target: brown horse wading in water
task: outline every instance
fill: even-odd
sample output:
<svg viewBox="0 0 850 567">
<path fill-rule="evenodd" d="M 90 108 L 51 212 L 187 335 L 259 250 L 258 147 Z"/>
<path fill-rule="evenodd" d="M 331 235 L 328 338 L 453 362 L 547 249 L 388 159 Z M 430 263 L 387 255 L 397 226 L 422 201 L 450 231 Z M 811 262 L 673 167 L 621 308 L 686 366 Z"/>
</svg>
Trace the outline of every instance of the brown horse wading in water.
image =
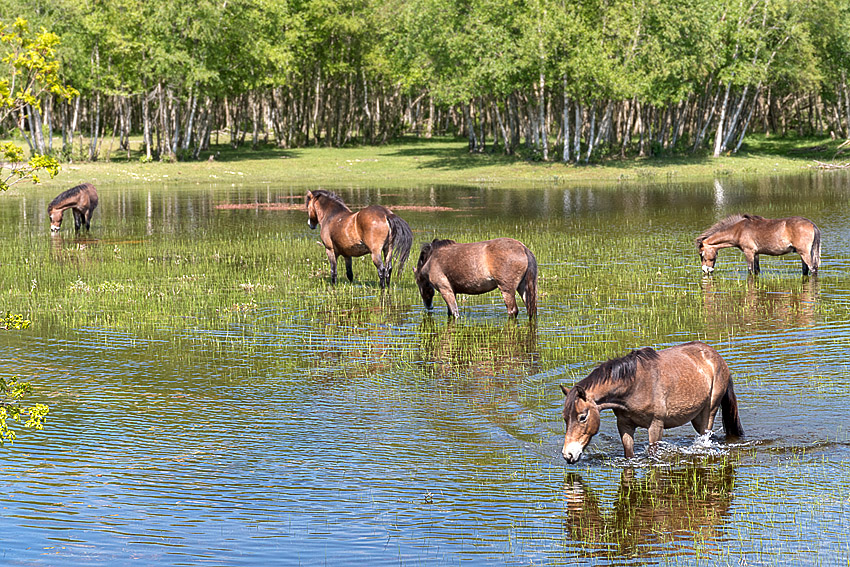
<svg viewBox="0 0 850 567">
<path fill-rule="evenodd" d="M 381 289 L 389 286 L 394 260 L 400 274 L 409 255 L 413 239 L 412 232 L 408 224 L 385 206 L 373 205 L 354 213 L 347 207 L 340 197 L 331 192 L 323 190 L 307 191 L 305 199 L 308 213 L 308 224 L 312 230 L 321 224 L 320 237 L 325 247 L 331 267 L 331 282 L 335 284 L 337 277 L 337 260 L 340 255 L 344 258 L 346 266 L 346 275 L 349 281 L 353 281 L 352 258 L 370 254 L 379 276 Z"/>
<path fill-rule="evenodd" d="M 519 292 L 525 304 L 529 318 L 535 317 L 537 313 L 537 262 L 532 252 L 522 242 L 509 238 L 499 238 L 492 240 L 464 244 L 449 240 L 436 240 L 422 246 L 421 253 L 414 274 L 426 308 L 431 309 L 435 289 L 441 294 L 447 305 L 449 316 L 459 317 L 455 294 L 483 294 L 498 288 L 501 292 L 510 316 L 515 317 L 519 311 L 515 295 Z"/>
<path fill-rule="evenodd" d="M 757 215 L 739 214 L 730 216 L 716 223 L 701 234 L 696 240 L 704 274 L 708 275 L 713 272 L 718 250 L 729 247 L 737 247 L 744 253 L 749 271 L 757 275 L 760 270 L 758 254 L 763 254 L 775 256 L 794 252 L 800 255 L 802 262 L 802 274 L 817 273 L 820 264 L 821 234 L 817 226 L 811 221 L 803 217 L 792 217 L 776 219 L 768 219 Z"/>
<path fill-rule="evenodd" d="M 566 433 L 562 454 L 568 463 L 575 463 L 581 458 L 583 450 L 600 428 L 600 410 L 613 409 L 626 458 L 634 457 L 634 432 L 637 427 L 649 428 L 649 446 L 654 446 L 662 437 L 663 429 L 675 427 L 691 422 L 698 434 L 703 435 L 712 432 L 716 411 L 722 407 L 722 420 L 727 439 L 744 435 L 738 414 L 737 401 L 728 367 L 720 355 L 709 345 L 697 341 L 682 344 L 659 351 L 647 347 L 633 351 L 625 356 L 602 363 L 571 389 L 560 386 L 566 397 L 563 411 Z"/>
<path fill-rule="evenodd" d="M 79 231 L 82 225 L 85 224 L 86 229 L 90 231 L 90 223 L 92 215 L 98 203 L 98 195 L 94 185 L 85 183 L 67 190 L 59 195 L 49 203 L 47 211 L 51 224 L 50 231 L 55 232 L 60 230 L 64 211 L 69 208 L 73 211 L 75 223 L 75 231 Z"/>
</svg>

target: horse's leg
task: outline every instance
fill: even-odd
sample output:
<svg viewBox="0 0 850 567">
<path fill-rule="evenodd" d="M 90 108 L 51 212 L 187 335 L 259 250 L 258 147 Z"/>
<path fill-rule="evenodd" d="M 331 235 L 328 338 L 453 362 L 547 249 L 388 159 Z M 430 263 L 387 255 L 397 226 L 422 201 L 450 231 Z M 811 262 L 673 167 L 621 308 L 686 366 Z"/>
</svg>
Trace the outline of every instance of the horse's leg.
<svg viewBox="0 0 850 567">
<path fill-rule="evenodd" d="M 389 287 L 392 273 L 392 263 L 393 249 L 389 247 L 388 251 L 385 251 L 384 258 L 386 278 L 386 286 Z"/>
<path fill-rule="evenodd" d="M 663 423 L 660 419 L 656 419 L 651 422 L 649 429 L 649 452 L 654 453 L 657 448 L 657 443 L 661 440 L 663 433 Z"/>
<path fill-rule="evenodd" d="M 75 231 L 79 231 L 83 222 L 82 215 L 80 211 L 73 207 L 72 211 L 74 216 L 75 227 Z"/>
<path fill-rule="evenodd" d="M 754 249 L 743 249 L 744 254 L 748 265 L 748 270 L 752 273 L 756 275 L 759 273 L 759 266 L 758 255 L 756 254 Z"/>
<path fill-rule="evenodd" d="M 810 271 L 814 271 L 813 261 L 810 252 L 804 251 L 799 251 L 800 255 L 802 264 L 802 275 L 805 276 L 809 275 Z"/>
<path fill-rule="evenodd" d="M 701 436 L 712 431 L 713 427 L 714 415 L 716 408 L 713 413 L 708 406 L 704 411 L 697 415 L 691 422 L 697 434 Z"/>
<path fill-rule="evenodd" d="M 448 315 L 459 319 L 459 312 L 455 295 L 452 289 L 446 286 L 441 286 L 436 288 L 443 298 L 447 306 Z"/>
<path fill-rule="evenodd" d="M 380 284 L 380 286 L 383 290 L 388 284 L 388 280 L 384 263 L 381 257 L 381 249 L 375 249 L 371 254 L 373 262 L 378 272 Z"/>
<path fill-rule="evenodd" d="M 634 457 L 634 438 L 635 426 L 629 422 L 625 421 L 622 419 L 618 418 L 617 425 L 624 449 L 624 454 L 625 458 L 629 459 Z"/>
<path fill-rule="evenodd" d="M 510 317 L 517 317 L 519 310 L 516 301 L 516 291 L 512 289 L 503 288 L 499 287 L 501 292 Z"/>
<path fill-rule="evenodd" d="M 328 258 L 331 268 L 331 283 L 336 285 L 337 277 L 337 255 L 333 249 L 326 249 L 327 254 Z"/>
<path fill-rule="evenodd" d="M 353 282 L 353 277 L 352 258 L 348 256 L 344 256 L 346 271 L 346 276 L 349 282 Z"/>
</svg>

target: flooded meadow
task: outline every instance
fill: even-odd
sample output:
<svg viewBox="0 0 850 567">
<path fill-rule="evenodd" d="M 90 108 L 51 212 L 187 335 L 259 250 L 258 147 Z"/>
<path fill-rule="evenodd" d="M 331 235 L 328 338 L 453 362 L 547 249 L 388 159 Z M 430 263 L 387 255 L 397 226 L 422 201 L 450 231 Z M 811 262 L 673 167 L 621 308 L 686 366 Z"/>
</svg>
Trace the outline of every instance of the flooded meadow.
<svg viewBox="0 0 850 567">
<path fill-rule="evenodd" d="M 850 207 L 850 174 L 833 172 L 745 180 L 721 177 L 706 183 L 657 182 L 527 188 L 458 187 L 336 188 L 353 210 L 375 203 L 390 207 L 410 224 L 415 238 L 411 259 L 385 292 L 368 257 L 353 260 L 354 281 L 330 285 L 330 268 L 317 231 L 309 229 L 302 199 L 308 187 L 101 183 L 91 232 L 75 236 L 69 219 L 57 235 L 50 235 L 46 207 L 58 190 L 27 188 L 0 197 L 0 310 L 22 314 L 33 323 L 25 330 L 0 332 L 0 372 L 32 382 L 34 400 L 51 406 L 44 431 L 18 430 L 18 439 L 2 450 L 0 560 L 3 565 L 260 565 L 264 564 L 475 565 L 850 565 Z M 726 444 L 719 418 L 712 439 L 698 437 L 690 426 L 667 430 L 657 452 L 647 452 L 647 431 L 638 429 L 635 458 L 626 461 L 612 412 L 603 412 L 602 427 L 577 465 L 567 465 L 561 455 L 564 430 L 560 384 L 572 386 L 600 362 L 645 345 L 658 348 L 700 339 L 718 349 L 732 371 L 745 438 Z M 436 237 L 469 242 L 504 236 L 516 238 L 533 250 L 539 265 L 539 318 L 508 319 L 500 293 L 459 297 L 460 319 L 450 320 L 438 294 L 431 313 L 425 310 L 412 274 L 420 246 Z M 761 257 L 761 276 L 749 277 L 743 255 L 735 249 L 721 250 L 713 277 L 703 277 L 694 240 L 702 230 L 729 214 L 748 212 L 769 217 L 806 216 L 822 229 L 822 264 L 818 276 L 801 277 L 799 256 Z"/>
</svg>

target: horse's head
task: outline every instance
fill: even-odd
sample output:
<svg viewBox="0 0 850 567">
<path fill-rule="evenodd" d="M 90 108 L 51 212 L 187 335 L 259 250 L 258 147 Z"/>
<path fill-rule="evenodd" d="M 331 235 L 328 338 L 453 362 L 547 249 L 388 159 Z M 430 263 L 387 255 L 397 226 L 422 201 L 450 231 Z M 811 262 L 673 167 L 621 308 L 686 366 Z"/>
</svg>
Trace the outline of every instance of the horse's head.
<svg viewBox="0 0 850 567">
<path fill-rule="evenodd" d="M 315 229 L 319 224 L 317 208 L 317 203 L 318 197 L 309 190 L 305 196 L 305 201 L 308 214 L 308 225 L 311 229 Z"/>
<path fill-rule="evenodd" d="M 562 390 L 566 397 L 563 412 L 566 429 L 565 439 L 562 454 L 565 460 L 570 464 L 578 462 L 582 455 L 583 450 L 589 443 L 592 437 L 598 432 L 600 425 L 600 412 L 596 403 L 582 387 L 578 386 L 568 389 L 561 384 Z"/>
<path fill-rule="evenodd" d="M 718 249 L 715 247 L 705 243 L 703 239 L 697 239 L 697 245 L 701 260 L 702 270 L 705 275 L 710 275 L 714 270 Z"/>
<path fill-rule="evenodd" d="M 50 229 L 51 232 L 55 232 L 59 231 L 61 226 L 63 215 L 63 210 L 55 208 L 49 207 L 48 210 L 48 215 L 50 219 L 51 224 Z"/>
<path fill-rule="evenodd" d="M 432 307 L 435 290 L 428 276 L 423 272 L 423 268 L 430 258 L 433 248 L 431 243 L 427 243 L 422 246 L 419 258 L 414 269 L 414 276 L 419 288 L 425 307 L 430 310 Z"/>
</svg>

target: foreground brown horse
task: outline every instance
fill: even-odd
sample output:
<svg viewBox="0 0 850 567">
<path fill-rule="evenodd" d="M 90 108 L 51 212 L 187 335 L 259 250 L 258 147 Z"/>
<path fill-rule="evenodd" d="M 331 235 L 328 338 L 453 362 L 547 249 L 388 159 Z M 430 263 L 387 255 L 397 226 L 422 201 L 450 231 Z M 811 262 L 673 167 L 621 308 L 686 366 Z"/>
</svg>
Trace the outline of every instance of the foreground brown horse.
<svg viewBox="0 0 850 567">
<path fill-rule="evenodd" d="M 67 190 L 59 195 L 49 203 L 47 211 L 51 222 L 50 231 L 55 232 L 60 230 L 63 214 L 66 209 L 72 209 L 75 221 L 75 231 L 79 231 L 82 225 L 85 224 L 86 229 L 90 231 L 90 222 L 92 214 L 98 203 L 98 195 L 94 186 L 88 182 Z"/>
<path fill-rule="evenodd" d="M 561 386 L 566 398 L 562 416 L 567 426 L 562 455 L 571 464 L 581 459 L 582 451 L 600 428 L 600 411 L 606 409 L 614 410 L 626 458 L 634 457 L 634 434 L 636 427 L 649 428 L 649 443 L 653 445 L 661 439 L 663 430 L 691 422 L 700 436 L 712 431 L 716 411 L 721 407 L 723 423 L 727 438 L 744 436 L 738 414 L 737 403 L 728 367 L 720 355 L 708 345 L 699 341 L 686 343 L 658 351 L 648 347 L 633 351 L 625 356 L 602 363 L 571 389 Z"/>
<path fill-rule="evenodd" d="M 743 251 L 747 262 L 749 271 L 757 275 L 760 271 L 758 254 L 782 255 L 794 252 L 802 256 L 802 275 L 808 275 L 810 271 L 816 273 L 820 264 L 821 235 L 817 226 L 811 221 L 802 217 L 792 217 L 777 219 L 768 219 L 757 215 L 739 214 L 730 216 L 716 223 L 701 234 L 696 240 L 702 263 L 702 270 L 707 275 L 713 272 L 718 250 L 727 247 L 736 247 Z"/>
<path fill-rule="evenodd" d="M 308 215 L 308 224 L 312 230 L 321 225 L 320 237 L 325 247 L 331 267 L 331 282 L 336 284 L 337 272 L 337 260 L 340 255 L 344 258 L 346 266 L 346 275 L 349 281 L 353 281 L 351 258 L 371 254 L 372 260 L 378 271 L 381 289 L 389 286 L 394 260 L 398 262 L 398 270 L 400 274 L 409 255 L 413 239 L 412 232 L 408 224 L 389 209 L 379 205 L 372 205 L 354 213 L 346 206 L 340 197 L 327 190 L 307 191 L 305 198 Z"/>
<path fill-rule="evenodd" d="M 537 262 L 532 252 L 519 241 L 509 238 L 499 238 L 493 240 L 464 244 L 449 240 L 436 240 L 422 246 L 420 257 L 414 272 L 425 306 L 431 309 L 435 289 L 441 294 L 447 305 L 449 316 L 459 317 L 455 294 L 482 294 L 497 288 L 501 291 L 510 316 L 515 317 L 519 311 L 515 296 L 518 290 L 523 300 L 529 317 L 535 317 L 537 313 Z"/>
</svg>

